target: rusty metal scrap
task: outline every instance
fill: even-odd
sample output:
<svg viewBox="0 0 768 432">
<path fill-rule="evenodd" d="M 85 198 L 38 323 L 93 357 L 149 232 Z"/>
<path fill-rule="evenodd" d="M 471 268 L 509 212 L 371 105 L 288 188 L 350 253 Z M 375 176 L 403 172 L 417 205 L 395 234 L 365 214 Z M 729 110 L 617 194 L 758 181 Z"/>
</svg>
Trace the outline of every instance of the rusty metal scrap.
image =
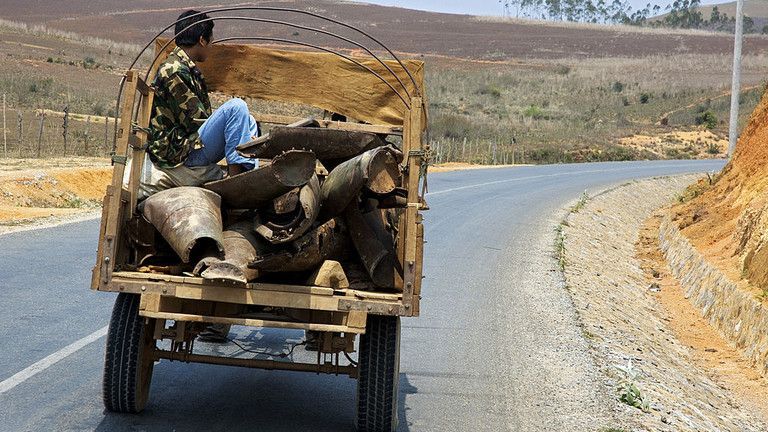
<svg viewBox="0 0 768 432">
<path fill-rule="evenodd" d="M 220 209 L 221 201 L 219 195 L 206 189 L 195 187 L 178 187 L 159 192 L 146 199 L 143 209 L 143 213 L 146 218 L 161 234 L 179 256 L 184 263 L 195 262 L 207 256 L 216 256 L 224 252 L 222 229 L 222 218 Z"/>
<path fill-rule="evenodd" d="M 272 244 L 283 244 L 297 239 L 309 230 L 317 218 L 320 208 L 320 184 L 317 176 L 313 175 L 309 182 L 296 193 L 292 191 L 274 200 L 272 208 L 257 215 L 255 222 L 255 231 Z"/>
<path fill-rule="evenodd" d="M 395 288 L 394 280 L 397 263 L 395 252 L 394 237 L 392 231 L 388 228 L 389 224 L 385 212 L 377 209 L 364 214 L 356 204 L 352 204 L 347 209 L 344 215 L 352 242 L 371 280 L 377 287 L 388 288 Z"/>
<path fill-rule="evenodd" d="M 224 260 L 214 257 L 205 258 L 198 263 L 193 272 L 196 275 L 208 280 L 227 281 L 240 284 L 245 284 L 257 278 L 259 274 L 258 270 L 249 268 L 248 264 L 255 259 L 263 250 L 262 241 L 253 233 L 251 221 L 243 221 L 230 226 L 223 233 Z"/>
<path fill-rule="evenodd" d="M 340 164 L 331 171 L 323 183 L 321 190 L 323 208 L 321 213 L 325 217 L 335 216 L 342 213 L 345 209 L 360 193 L 363 188 L 373 193 L 383 195 L 391 193 L 401 184 L 401 175 L 399 163 L 402 159 L 402 153 L 393 146 L 386 146 L 373 149 Z"/>
<path fill-rule="evenodd" d="M 288 244 L 285 249 L 262 255 L 250 263 L 248 267 L 267 272 L 292 272 L 305 271 L 314 269 L 326 260 L 342 254 L 348 240 L 345 226 L 339 218 L 334 218 L 308 232 L 292 243 Z"/>
<path fill-rule="evenodd" d="M 206 183 L 203 187 L 219 194 L 225 204 L 232 208 L 243 209 L 252 209 L 260 207 L 295 188 L 305 185 L 315 173 L 316 159 L 312 152 L 303 150 L 289 150 L 273 158 L 271 163 L 250 171 L 217 181 Z"/>
<path fill-rule="evenodd" d="M 306 127 L 275 126 L 270 132 L 268 138 L 253 142 L 240 147 L 240 152 L 248 157 L 267 158 L 272 158 L 287 150 L 296 149 L 304 149 L 312 151 L 320 161 L 337 160 L 345 160 L 377 147 L 385 146 L 386 142 L 376 134 L 365 132 L 337 130 L 324 128 Z"/>
</svg>

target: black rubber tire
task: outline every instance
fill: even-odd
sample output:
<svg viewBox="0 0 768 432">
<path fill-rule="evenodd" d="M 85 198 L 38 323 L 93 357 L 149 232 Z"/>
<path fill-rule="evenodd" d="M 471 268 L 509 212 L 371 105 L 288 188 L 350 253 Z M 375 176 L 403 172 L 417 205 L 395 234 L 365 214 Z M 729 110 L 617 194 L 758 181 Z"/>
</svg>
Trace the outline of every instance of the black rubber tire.
<svg viewBox="0 0 768 432">
<path fill-rule="evenodd" d="M 120 413 L 137 413 L 142 411 L 147 403 L 154 363 L 152 352 L 156 345 L 153 338 L 154 320 L 146 320 L 139 316 L 140 295 L 121 293 L 117 297 L 112 314 L 107 337 L 103 382 L 103 402 L 107 410 Z"/>
<path fill-rule="evenodd" d="M 366 333 L 360 337 L 358 369 L 357 413 L 356 422 L 358 432 L 392 432 L 396 430 L 398 421 L 397 417 L 400 350 L 400 317 L 394 316 L 388 316 L 368 315 L 366 329 Z"/>
</svg>

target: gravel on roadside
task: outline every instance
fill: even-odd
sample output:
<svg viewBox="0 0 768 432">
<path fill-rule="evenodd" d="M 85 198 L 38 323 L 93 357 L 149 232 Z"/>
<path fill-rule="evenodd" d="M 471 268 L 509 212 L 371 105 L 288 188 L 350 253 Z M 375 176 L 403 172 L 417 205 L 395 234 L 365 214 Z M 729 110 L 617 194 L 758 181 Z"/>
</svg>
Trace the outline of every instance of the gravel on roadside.
<svg viewBox="0 0 768 432">
<path fill-rule="evenodd" d="M 583 335 L 588 340 L 597 364 L 615 392 L 613 400 L 619 430 L 680 431 L 754 431 L 765 430 L 764 426 L 730 394 L 693 363 L 690 350 L 673 335 L 667 324 L 670 318 L 652 295 L 646 278 L 635 255 L 635 246 L 641 226 L 654 210 L 669 203 L 689 184 L 700 176 L 687 175 L 643 180 L 626 184 L 589 199 L 580 200 L 557 230 L 556 250 L 563 266 L 565 281 L 579 315 Z"/>
</svg>

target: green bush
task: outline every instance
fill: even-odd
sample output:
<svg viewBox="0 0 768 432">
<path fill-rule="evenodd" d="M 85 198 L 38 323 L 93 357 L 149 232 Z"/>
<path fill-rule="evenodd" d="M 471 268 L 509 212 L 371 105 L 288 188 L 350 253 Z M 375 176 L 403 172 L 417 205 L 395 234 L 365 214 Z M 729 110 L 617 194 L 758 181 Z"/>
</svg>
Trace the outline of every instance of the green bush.
<svg viewBox="0 0 768 432">
<path fill-rule="evenodd" d="M 478 94 L 485 95 L 489 95 L 496 99 L 500 98 L 501 96 L 501 90 L 497 87 L 493 85 L 489 84 L 484 84 L 477 92 Z"/>
<path fill-rule="evenodd" d="M 707 110 L 695 117 L 695 123 L 698 125 L 702 125 L 709 129 L 714 129 L 717 125 L 718 121 L 717 118 L 713 112 L 709 110 Z"/>
<path fill-rule="evenodd" d="M 644 92 L 640 94 L 640 98 L 639 99 L 641 104 L 647 104 L 650 100 L 652 96 L 651 94 L 647 92 Z"/>
<path fill-rule="evenodd" d="M 617 81 L 612 84 L 611 89 L 616 93 L 621 93 L 624 89 L 625 85 L 621 82 Z"/>
<path fill-rule="evenodd" d="M 83 61 L 82 63 L 84 68 L 87 69 L 94 69 L 98 68 L 98 64 L 94 58 L 92 57 L 86 57 Z"/>
<path fill-rule="evenodd" d="M 543 119 L 547 119 L 548 117 L 543 109 L 533 104 L 523 110 L 522 113 L 523 116 L 532 118 L 538 120 Z"/>
</svg>

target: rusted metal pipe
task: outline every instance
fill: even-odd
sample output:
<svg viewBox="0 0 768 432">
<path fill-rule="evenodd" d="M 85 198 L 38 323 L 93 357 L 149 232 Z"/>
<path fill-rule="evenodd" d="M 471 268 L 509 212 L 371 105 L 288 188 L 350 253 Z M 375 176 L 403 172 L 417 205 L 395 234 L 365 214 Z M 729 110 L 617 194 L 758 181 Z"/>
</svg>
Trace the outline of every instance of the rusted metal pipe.
<svg viewBox="0 0 768 432">
<path fill-rule="evenodd" d="M 217 256 L 224 252 L 222 228 L 222 218 L 220 209 L 221 199 L 216 193 L 202 188 L 194 187 L 176 187 L 156 193 L 145 200 L 143 209 L 143 213 L 146 218 L 161 234 L 179 256 L 184 263 L 196 262 L 206 256 Z"/>
<path fill-rule="evenodd" d="M 283 244 L 295 240 L 307 232 L 317 218 L 320 210 L 320 184 L 317 176 L 313 175 L 308 183 L 301 188 L 296 196 L 294 190 L 280 197 L 273 201 L 273 207 L 271 211 L 267 210 L 256 216 L 254 230 L 272 244 Z M 294 202 L 294 198 L 299 199 Z"/>
<path fill-rule="evenodd" d="M 273 158 L 270 164 L 235 176 L 207 183 L 203 187 L 220 195 L 224 204 L 234 209 L 254 209 L 266 205 L 271 201 L 297 187 L 305 185 L 315 173 L 316 159 L 312 152 L 303 150 L 289 150 Z"/>
</svg>

